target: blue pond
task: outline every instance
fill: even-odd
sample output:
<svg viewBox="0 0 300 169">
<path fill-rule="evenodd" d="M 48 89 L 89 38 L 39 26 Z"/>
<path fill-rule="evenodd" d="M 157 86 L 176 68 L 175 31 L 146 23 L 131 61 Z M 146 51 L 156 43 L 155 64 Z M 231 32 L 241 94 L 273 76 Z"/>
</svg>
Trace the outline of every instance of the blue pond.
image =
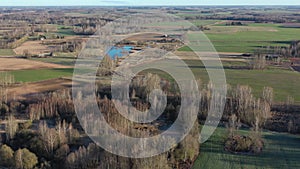
<svg viewBox="0 0 300 169">
<path fill-rule="evenodd" d="M 128 55 L 129 53 L 133 48 L 132 46 L 128 46 L 118 47 L 115 46 L 111 48 L 107 53 L 107 55 L 111 57 L 113 60 L 117 58 L 115 57 L 122 57 Z"/>
</svg>

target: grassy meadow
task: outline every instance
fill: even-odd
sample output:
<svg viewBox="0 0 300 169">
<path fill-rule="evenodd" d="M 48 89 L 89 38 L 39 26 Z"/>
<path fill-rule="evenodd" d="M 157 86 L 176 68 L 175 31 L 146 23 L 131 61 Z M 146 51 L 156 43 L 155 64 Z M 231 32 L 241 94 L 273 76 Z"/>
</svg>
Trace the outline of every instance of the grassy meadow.
<svg viewBox="0 0 300 169">
<path fill-rule="evenodd" d="M 253 94 L 257 97 L 261 96 L 263 88 L 268 86 L 274 88 L 274 98 L 276 102 L 282 102 L 286 101 L 287 97 L 290 96 L 294 97 L 296 102 L 300 103 L 300 93 L 296 91 L 300 88 L 300 73 L 289 70 L 278 68 L 270 67 L 264 70 L 235 69 L 233 69 L 229 66 L 243 66 L 247 63 L 243 62 L 232 62 L 224 61 L 223 64 L 227 82 L 231 87 L 238 85 L 247 85 L 251 86 L 253 90 Z M 210 81 L 206 69 L 201 61 L 191 60 L 185 60 L 186 63 L 190 68 L 194 74 L 196 79 L 201 79 L 202 83 L 206 84 Z M 159 74 L 165 78 L 169 78 L 171 77 L 160 71 L 155 70 L 151 70 L 151 72 Z M 174 67 L 178 67 L 178 71 L 180 71 L 180 66 L 175 64 L 170 61 L 170 66 Z M 207 68 L 208 69 L 215 69 L 213 68 Z"/>
<path fill-rule="evenodd" d="M 0 56 L 14 56 L 15 54 L 16 53 L 12 50 L 14 49 L 0 49 Z"/>
<path fill-rule="evenodd" d="M 56 53 L 54 57 L 42 58 L 31 58 L 31 60 L 39 61 L 48 63 L 52 63 L 61 65 L 72 66 L 75 64 L 76 60 L 74 56 L 75 55 L 70 54 L 58 53 Z"/>
<path fill-rule="evenodd" d="M 48 69 L 30 70 L 21 70 L 13 71 L 9 72 L 13 75 L 14 75 L 16 82 L 35 82 L 40 81 L 57 78 L 64 77 L 69 77 L 73 75 L 73 68 L 67 68 L 65 69 L 58 68 L 54 69 Z"/>
<path fill-rule="evenodd" d="M 300 168 L 300 163 L 298 159 L 300 155 L 300 145 L 299 143 L 300 139 L 298 136 L 289 134 L 282 133 L 268 132 L 263 132 L 262 135 L 265 145 L 262 153 L 258 155 L 245 155 L 233 154 L 229 153 L 224 150 L 224 140 L 226 137 L 227 129 L 219 127 L 208 141 L 200 145 L 200 154 L 198 158 L 194 164 L 193 169 L 237 169 L 269 169 L 296 168 Z M 249 131 L 245 130 L 241 130 L 241 134 L 249 134 Z"/>
<path fill-rule="evenodd" d="M 215 47 L 218 52 L 239 52 L 243 53 L 252 52 L 256 49 L 260 48 L 264 46 L 289 46 L 290 42 L 298 38 L 294 36 L 300 34 L 300 28 L 285 28 L 278 24 L 266 24 L 254 23 L 249 25 L 241 26 L 223 26 L 223 24 L 209 26 L 210 30 L 204 31 L 206 35 Z M 179 49 L 179 51 L 190 51 L 190 48 L 184 47 Z"/>
<path fill-rule="evenodd" d="M 60 25 L 56 25 L 57 27 L 57 33 L 62 36 L 74 36 L 77 34 L 73 31 L 73 27 Z"/>
</svg>

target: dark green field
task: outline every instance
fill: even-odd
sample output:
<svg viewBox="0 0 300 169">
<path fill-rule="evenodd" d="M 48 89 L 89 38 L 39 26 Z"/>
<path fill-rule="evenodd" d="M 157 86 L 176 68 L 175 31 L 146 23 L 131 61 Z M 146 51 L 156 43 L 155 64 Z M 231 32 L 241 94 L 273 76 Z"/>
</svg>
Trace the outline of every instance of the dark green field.
<svg viewBox="0 0 300 169">
<path fill-rule="evenodd" d="M 75 64 L 76 60 L 74 56 L 75 55 L 70 54 L 66 53 L 68 54 L 61 53 L 57 53 L 54 55 L 56 55 L 55 57 L 43 58 L 30 58 L 33 60 L 49 63 L 59 64 L 60 65 L 73 66 Z"/>
<path fill-rule="evenodd" d="M 64 77 L 69 77 L 73 75 L 73 68 L 68 68 L 64 69 L 49 69 L 31 70 L 24 70 L 12 71 L 11 74 L 14 75 L 16 82 L 31 82 L 42 81 L 44 80 L 57 78 Z"/>
<path fill-rule="evenodd" d="M 277 68 L 270 67 L 264 70 L 258 70 L 238 69 L 234 69 L 229 66 L 241 65 L 242 66 L 246 64 L 243 62 L 223 62 L 224 69 L 226 77 L 227 83 L 233 87 L 237 85 L 248 85 L 253 88 L 254 95 L 258 97 L 261 96 L 262 91 L 264 87 L 271 87 L 274 89 L 275 99 L 276 102 L 285 102 L 288 96 L 294 97 L 295 101 L 299 103 L 300 101 L 300 93 L 296 91 L 298 91 L 300 87 L 300 73 L 289 70 Z M 190 60 L 184 60 L 191 69 L 197 79 L 202 79 L 200 80 L 206 85 L 209 81 L 208 75 L 206 69 L 200 61 Z M 151 70 L 153 72 L 160 74 L 166 78 L 170 78 L 170 76 L 166 76 L 159 71 Z M 171 61 L 170 66 L 176 67 L 177 66 L 179 71 L 181 66 L 174 64 L 173 66 Z"/>
<path fill-rule="evenodd" d="M 57 25 L 57 32 L 55 32 L 62 36 L 75 36 L 76 34 L 75 32 L 74 34 L 73 27 L 60 25 Z"/>
<path fill-rule="evenodd" d="M 210 30 L 204 32 L 209 39 L 212 43 L 218 52 L 238 52 L 245 53 L 252 52 L 264 46 L 289 46 L 290 42 L 298 38 L 294 36 L 300 34 L 300 28 L 284 28 L 279 24 L 258 24 L 254 23 L 244 26 L 225 26 L 219 25 L 210 26 Z M 191 50 L 185 47 L 178 50 L 182 51 L 189 51 Z"/>
<path fill-rule="evenodd" d="M 300 146 L 299 142 L 300 140 L 299 136 L 288 134 L 283 133 L 265 132 L 262 133 L 264 141 L 265 146 L 262 153 L 258 155 L 242 155 L 232 154 L 224 151 L 224 141 L 227 132 L 225 128 L 218 128 L 210 139 L 206 142 L 200 146 L 200 154 L 193 167 L 193 169 L 246 169 L 277 169 L 300 168 L 300 163 L 298 159 L 300 155 Z M 249 131 L 244 130 L 240 132 L 243 134 L 248 134 Z"/>
</svg>

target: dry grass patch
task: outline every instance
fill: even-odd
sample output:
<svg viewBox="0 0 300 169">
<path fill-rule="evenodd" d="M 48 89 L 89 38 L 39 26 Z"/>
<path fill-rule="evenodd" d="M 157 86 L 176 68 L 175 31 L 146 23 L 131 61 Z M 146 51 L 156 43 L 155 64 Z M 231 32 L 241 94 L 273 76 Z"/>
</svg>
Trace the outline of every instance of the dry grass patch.
<svg viewBox="0 0 300 169">
<path fill-rule="evenodd" d="M 60 78 L 56 79 L 53 79 L 42 81 L 30 83 L 26 83 L 16 86 L 12 87 L 8 89 L 8 94 L 9 98 L 7 99 L 19 99 L 23 100 L 24 99 L 28 99 L 28 97 L 34 97 L 41 93 L 52 91 L 55 91 L 60 89 L 69 88 L 72 86 L 72 80 Z"/>
<path fill-rule="evenodd" d="M 0 58 L 0 71 L 9 71 L 16 70 L 33 69 L 51 68 L 70 68 L 70 66 L 66 66 L 55 64 L 50 63 L 46 63 L 42 62 L 29 60 L 17 58 Z"/>
<path fill-rule="evenodd" d="M 24 43 L 20 46 L 14 49 L 14 52 L 18 55 L 22 55 L 25 53 L 23 52 L 27 50 L 31 53 L 29 54 L 37 55 L 37 54 L 49 52 L 50 49 L 47 46 L 43 45 L 41 41 L 28 41 Z"/>
</svg>

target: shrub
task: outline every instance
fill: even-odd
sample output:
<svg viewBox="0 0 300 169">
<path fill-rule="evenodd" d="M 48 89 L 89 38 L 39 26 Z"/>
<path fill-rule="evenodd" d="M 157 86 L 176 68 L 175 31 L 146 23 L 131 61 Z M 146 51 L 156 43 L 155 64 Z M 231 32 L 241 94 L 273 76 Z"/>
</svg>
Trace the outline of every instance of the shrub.
<svg viewBox="0 0 300 169">
<path fill-rule="evenodd" d="M 0 165 L 7 167 L 10 167 L 12 164 L 13 155 L 14 151 L 8 146 L 6 145 L 2 145 L 0 148 Z"/>
<path fill-rule="evenodd" d="M 38 159 L 35 154 L 29 151 L 28 149 L 24 148 L 25 149 L 20 149 L 15 152 L 14 156 L 15 164 L 15 168 L 18 169 L 31 169 L 37 165 L 38 163 Z"/>
<path fill-rule="evenodd" d="M 258 137 L 247 136 L 235 135 L 236 136 L 229 137 L 225 143 L 225 150 L 234 153 L 259 153 L 262 151 L 263 145 L 263 140 Z"/>
</svg>

